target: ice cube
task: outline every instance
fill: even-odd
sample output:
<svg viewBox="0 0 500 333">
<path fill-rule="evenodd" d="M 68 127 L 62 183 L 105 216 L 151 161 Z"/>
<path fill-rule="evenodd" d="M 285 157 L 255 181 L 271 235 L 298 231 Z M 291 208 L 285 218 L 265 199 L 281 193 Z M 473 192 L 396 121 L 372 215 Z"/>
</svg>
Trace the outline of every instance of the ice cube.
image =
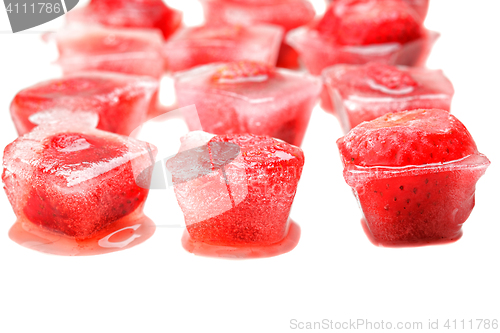
<svg viewBox="0 0 500 333">
<path fill-rule="evenodd" d="M 24 89 L 17 94 L 13 100 L 10 107 L 11 115 L 19 135 L 25 134 L 37 125 L 60 117 L 62 112 L 66 112 L 71 116 L 71 112 L 88 112 L 98 114 L 99 118 L 98 128 L 104 130 L 124 135 L 128 135 L 144 121 L 153 95 L 158 90 L 158 81 L 150 77 L 128 75 L 116 73 L 98 72 L 82 72 L 69 75 L 62 78 L 45 81 Z"/>
<path fill-rule="evenodd" d="M 305 0 L 289 0 L 255 1 L 206 0 L 202 1 L 207 24 L 237 24 L 250 26 L 256 24 L 271 24 L 283 27 L 286 32 L 290 30 L 306 24 L 313 20 L 315 13 L 313 8 L 310 2 Z M 299 68 L 298 53 L 286 43 L 282 43 L 279 53 L 276 66 L 293 69 Z"/>
<path fill-rule="evenodd" d="M 344 177 L 348 185 L 352 187 L 363 213 L 363 226 L 370 240 L 376 245 L 392 247 L 407 246 L 417 246 L 453 242 L 459 239 L 462 234 L 461 228 L 473 209 L 475 201 L 475 184 L 485 172 L 490 162 L 484 155 L 479 153 L 472 137 L 463 124 L 446 110 L 430 109 L 420 109 L 394 113 L 390 113 L 371 121 L 362 123 L 337 141 L 344 168 Z"/>
<path fill-rule="evenodd" d="M 84 24 L 99 24 L 108 27 L 125 28 L 156 29 L 160 31 L 165 39 L 169 38 L 179 27 L 182 22 L 182 12 L 168 7 L 162 0 L 92 0 L 87 6 L 72 10 L 66 14 L 67 21 L 70 25 L 75 23 Z"/>
<path fill-rule="evenodd" d="M 142 211 L 148 191 L 136 185 L 134 170 L 146 169 L 154 163 L 155 147 L 147 143 L 89 127 L 89 122 L 83 121 L 77 123 L 66 120 L 59 122 L 45 123 L 17 139 L 6 147 L 4 152 L 2 177 L 7 195 L 20 224 L 20 228 L 33 235 L 40 232 L 82 240 L 91 238 L 106 230 L 109 232 L 114 224 L 126 220 L 131 224 L 144 218 Z"/>
<path fill-rule="evenodd" d="M 216 62 L 226 62 L 242 60 L 248 60 L 262 62 L 274 66 L 276 63 L 278 53 L 283 34 L 283 28 L 276 26 L 259 24 L 250 26 L 232 25 L 203 26 L 186 28 L 175 34 L 170 40 L 165 43 L 163 50 L 167 65 L 170 70 L 174 72 L 189 69 L 196 66 Z"/>
<path fill-rule="evenodd" d="M 374 1 L 370 0 L 360 1 L 343 0 L 333 2 L 322 18 L 309 27 L 304 27 L 291 31 L 287 36 L 286 41 L 300 53 L 308 70 L 313 74 L 319 75 L 324 68 L 340 63 L 351 64 L 362 64 L 372 61 L 380 62 L 392 65 L 423 66 L 433 44 L 439 35 L 424 28 L 420 17 L 409 4 L 399 0 Z"/>
<path fill-rule="evenodd" d="M 322 88 L 322 84 L 319 79 L 307 74 L 294 72 L 283 69 L 274 69 L 263 64 L 246 61 L 223 64 L 210 64 L 175 75 L 175 87 L 179 105 L 186 105 L 195 104 L 203 130 L 217 134 L 242 133 L 251 133 L 259 135 L 267 135 L 281 139 L 299 147 L 301 143 L 307 127 L 312 109 Z M 187 122 L 190 129 L 196 129 L 195 119 L 187 118 Z"/>
<path fill-rule="evenodd" d="M 400 66 L 396 67 L 375 63 L 371 63 L 364 65 L 336 65 L 324 70 L 322 75 L 332 101 L 345 133 L 362 122 L 372 120 L 388 113 L 422 108 L 431 108 L 449 110 L 454 90 L 450 81 L 446 78 L 441 70 L 433 70 L 421 68 L 415 68 Z"/>
<path fill-rule="evenodd" d="M 300 148 L 288 144 L 282 141 L 268 137 L 246 134 L 216 136 L 206 142 L 209 137 L 194 139 L 199 147 L 182 152 L 167 162 L 167 166 L 174 180 L 174 188 L 178 202 L 185 216 L 186 225 L 191 239 L 212 245 L 233 246 L 259 246 L 277 243 L 286 237 L 289 227 L 289 215 L 304 162 L 304 157 Z M 184 140 L 188 147 L 194 146 L 188 140 Z M 233 145 L 238 145 L 239 151 L 234 149 Z"/>
<path fill-rule="evenodd" d="M 83 28 L 62 30 L 54 35 L 60 55 L 58 62 L 62 67 L 65 74 L 86 70 L 94 70 L 125 73 L 125 74 L 142 75 L 150 76 L 158 79 L 163 75 L 164 66 L 162 52 L 162 37 L 159 32 L 151 30 L 106 28 L 98 26 L 91 26 Z"/>
</svg>

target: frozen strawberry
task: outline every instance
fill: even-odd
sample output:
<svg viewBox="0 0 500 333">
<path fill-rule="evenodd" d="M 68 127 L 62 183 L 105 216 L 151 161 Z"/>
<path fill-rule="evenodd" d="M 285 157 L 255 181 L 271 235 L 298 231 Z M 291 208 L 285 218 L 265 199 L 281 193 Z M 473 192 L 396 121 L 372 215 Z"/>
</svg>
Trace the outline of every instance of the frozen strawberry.
<svg viewBox="0 0 500 333">
<path fill-rule="evenodd" d="M 19 221 L 35 225 L 46 231 L 62 234 L 77 239 L 87 239 L 108 226 L 134 213 L 138 217 L 143 216 L 142 207 L 149 191 L 136 185 L 136 176 L 150 166 L 156 152 L 155 148 L 146 143 L 118 135 L 93 129 L 82 124 L 62 123 L 43 124 L 7 146 L 4 153 L 4 169 L 2 177 L 8 197 Z"/>
<path fill-rule="evenodd" d="M 398 67 L 375 63 L 370 63 L 365 65 L 336 65 L 323 70 L 323 78 L 329 92 L 331 101 L 335 107 L 335 112 L 340 119 L 345 133 L 362 122 L 372 120 L 387 113 L 423 108 L 433 108 L 449 110 L 454 91 L 451 83 L 440 70 L 431 70 L 422 68 Z"/>
<path fill-rule="evenodd" d="M 165 45 L 163 49 L 165 58 L 169 69 L 174 72 L 189 69 L 196 66 L 216 62 L 227 62 L 243 60 L 247 60 L 261 62 L 273 66 L 275 65 L 280 45 L 283 35 L 283 31 L 281 27 L 260 24 L 251 26 L 231 25 L 204 26 L 187 28 L 181 31 L 170 39 Z"/>
<path fill-rule="evenodd" d="M 117 73 L 95 72 L 82 72 L 60 78 L 42 82 L 21 91 L 16 95 L 11 104 L 10 109 L 11 115 L 19 135 L 24 134 L 40 123 L 54 112 L 64 110 L 72 112 L 81 111 L 97 113 L 99 117 L 98 128 L 103 130 L 125 135 L 128 135 L 144 121 L 153 95 L 158 90 L 158 82 L 152 78 L 139 76 L 125 75 Z"/>
<path fill-rule="evenodd" d="M 312 74 L 319 75 L 324 68 L 337 64 L 363 64 L 373 61 L 394 65 L 424 66 L 431 49 L 439 34 L 426 30 L 418 16 L 413 9 L 402 0 L 389 0 L 385 1 L 367 0 L 340 0 L 335 2 L 326 10 L 324 17 L 310 27 L 303 27 L 293 30 L 287 36 L 285 41 L 298 51 L 306 67 Z M 328 101 L 323 102 L 328 106 Z"/>
<path fill-rule="evenodd" d="M 176 179 L 194 170 L 206 168 L 199 157 L 201 153 L 191 149 L 191 154 L 179 154 L 167 162 L 167 168 L 171 171 L 178 203 L 183 211 L 188 232 L 192 239 L 210 244 L 232 246 L 256 246 L 273 244 L 281 241 L 288 234 L 290 210 L 304 163 L 304 156 L 300 149 L 284 142 L 269 137 L 246 134 L 232 135 L 194 137 L 192 133 L 183 144 L 188 146 L 190 140 L 196 139 L 202 147 L 207 145 L 210 152 L 209 157 L 202 160 L 209 160 L 213 170 L 210 174 L 204 174 L 197 178 L 186 182 L 176 183 Z M 229 144 L 237 145 L 240 150 L 233 150 Z M 237 157 L 233 156 L 236 151 Z"/>
<path fill-rule="evenodd" d="M 314 18 L 315 12 L 310 2 L 305 0 L 283 0 L 259 1 L 220 0 L 206 0 L 202 2 L 205 14 L 207 24 L 237 24 L 242 25 L 267 24 L 271 24 L 283 27 L 286 32 L 290 30 L 309 23 Z M 286 68 L 295 69 L 299 67 L 298 57 L 298 53 L 286 43 L 282 43 L 278 57 L 277 66 Z"/>
<path fill-rule="evenodd" d="M 400 0 L 387 0 L 383 1 L 369 0 L 341 0 L 333 3 L 329 8 L 322 19 L 318 22 L 317 29 L 320 33 L 325 34 L 331 37 L 340 45 L 367 45 L 374 44 L 395 43 L 404 44 L 421 37 L 421 24 L 416 13 L 404 2 Z"/>
<path fill-rule="evenodd" d="M 243 61 L 234 63 L 220 64 L 211 64 L 178 74 L 175 78 L 175 87 L 178 102 L 180 106 L 195 104 L 203 130 L 217 134 L 250 133 L 260 135 L 267 135 L 281 139 L 298 146 L 301 144 L 309 121 L 310 115 L 320 92 L 322 85 L 319 79 L 306 74 L 293 72 L 283 69 L 274 69 L 267 65 L 248 61 Z M 191 131 L 197 129 L 198 118 L 194 119 L 188 118 L 186 120 Z"/>
<path fill-rule="evenodd" d="M 142 75 L 150 76 L 158 79 L 163 75 L 164 65 L 162 51 L 162 37 L 158 32 L 150 30 L 126 29 L 114 29 L 94 26 L 83 29 L 65 30 L 54 35 L 60 55 L 58 62 L 62 67 L 65 74 L 87 70 L 94 70 L 125 73 L 125 74 Z"/>
<path fill-rule="evenodd" d="M 478 152 L 475 142 L 463 124 L 445 110 L 431 109 L 421 109 L 385 115 L 372 121 L 363 123 L 354 128 L 345 136 L 337 141 L 344 167 L 344 176 L 347 183 L 351 186 L 363 212 L 365 227 L 368 235 L 375 244 L 385 246 L 415 246 L 450 242 L 458 240 L 462 234 L 461 227 L 470 214 L 474 205 L 475 184 L 484 173 L 490 162 L 486 157 Z"/>
<path fill-rule="evenodd" d="M 168 7 L 162 0 L 92 0 L 87 6 L 79 9 L 73 10 L 67 13 L 66 18 L 70 24 L 76 23 L 93 24 L 99 24 L 107 27 L 120 28 L 128 28 L 155 29 L 160 31 L 165 39 L 169 38 L 180 26 L 182 22 L 182 12 Z"/>
</svg>

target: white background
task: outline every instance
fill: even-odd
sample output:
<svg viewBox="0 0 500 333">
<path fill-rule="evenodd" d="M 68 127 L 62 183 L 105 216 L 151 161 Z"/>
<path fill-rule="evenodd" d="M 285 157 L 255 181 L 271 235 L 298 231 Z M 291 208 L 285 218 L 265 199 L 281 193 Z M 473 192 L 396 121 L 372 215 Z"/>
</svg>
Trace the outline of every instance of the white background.
<svg viewBox="0 0 500 333">
<path fill-rule="evenodd" d="M 47 255 L 23 248 L 10 240 L 7 235 L 15 217 L 5 195 L 0 192 L 0 332 L 288 332 L 292 318 L 302 322 L 327 320 L 338 322 L 361 319 L 377 322 L 421 321 L 426 329 L 429 319 L 438 320 L 441 328 L 445 320 L 500 319 L 499 302 L 499 281 L 500 219 L 496 211 L 499 199 L 499 118 L 500 82 L 498 35 L 500 31 L 500 0 L 432 0 L 425 26 L 442 34 L 428 61 L 429 68 L 442 68 L 457 89 L 451 110 L 470 130 L 481 152 L 488 156 L 492 164 L 477 186 L 476 207 L 464 226 L 464 237 L 456 243 L 442 246 L 399 249 L 376 248 L 366 239 L 360 224 L 360 213 L 354 198 L 344 180 L 335 142 L 342 134 L 337 120 L 316 106 L 303 145 L 306 163 L 291 216 L 302 228 L 302 239 L 292 252 L 274 258 L 235 261 L 198 257 L 184 251 L 180 243 L 183 218 L 172 191 L 151 191 L 145 211 L 159 226 L 155 234 L 149 241 L 129 250 L 95 257 L 63 257 Z M 36 31 L 50 31 L 62 25 L 59 19 L 24 33 L 11 34 L 5 10 L 0 8 L 0 147 L 4 147 L 17 137 L 9 113 L 9 103 L 20 89 L 60 74 L 59 69 L 50 63 L 58 57 L 54 45 L 45 45 Z M 176 151 L 180 134 L 186 129 L 174 121 L 161 130 L 149 131 Z M 202 22 L 201 7 L 193 0 L 167 1 L 174 6 L 187 10 L 185 14 L 188 25 Z M 316 7 L 323 11 L 324 4 L 317 0 Z"/>
</svg>

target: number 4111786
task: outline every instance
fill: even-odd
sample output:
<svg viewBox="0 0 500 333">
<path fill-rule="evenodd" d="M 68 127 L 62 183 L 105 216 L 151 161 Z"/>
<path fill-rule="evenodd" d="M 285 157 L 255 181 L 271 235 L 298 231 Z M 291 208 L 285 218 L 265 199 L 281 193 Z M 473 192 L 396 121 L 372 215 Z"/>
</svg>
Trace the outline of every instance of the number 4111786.
<svg viewBox="0 0 500 333">
<path fill-rule="evenodd" d="M 445 321 L 444 327 L 448 329 L 494 329 L 498 329 L 498 319 L 489 320 L 491 319 L 475 319 L 475 324 L 472 319 L 467 321 L 463 320 L 458 321 L 456 320 L 449 320 L 449 319 Z"/>
<path fill-rule="evenodd" d="M 48 14 L 55 13 L 57 14 L 61 12 L 62 9 L 60 3 L 51 4 L 53 3 L 40 3 L 28 5 L 25 3 L 21 5 L 17 2 L 15 5 L 9 4 L 6 9 L 9 14 L 13 12 L 17 14 L 22 13 L 26 13 L 24 14 L 31 13 L 40 13 L 40 14 L 44 12 Z"/>
</svg>

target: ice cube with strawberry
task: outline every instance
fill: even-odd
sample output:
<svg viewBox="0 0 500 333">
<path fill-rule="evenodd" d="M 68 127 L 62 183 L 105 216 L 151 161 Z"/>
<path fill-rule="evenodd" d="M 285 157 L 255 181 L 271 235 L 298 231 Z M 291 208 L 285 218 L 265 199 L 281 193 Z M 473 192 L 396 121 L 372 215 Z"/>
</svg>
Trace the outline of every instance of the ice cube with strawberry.
<svg viewBox="0 0 500 333">
<path fill-rule="evenodd" d="M 180 106 L 195 104 L 197 109 L 200 122 L 203 130 L 217 134 L 226 134 L 249 133 L 260 135 L 267 135 L 284 140 L 291 144 L 299 146 L 304 136 L 312 110 L 322 88 L 321 80 L 308 74 L 294 72 L 284 69 L 277 69 L 262 63 L 247 61 L 210 64 L 177 74 L 175 78 L 175 86 L 178 102 Z M 186 119 L 190 130 L 196 129 L 198 119 Z"/>
<path fill-rule="evenodd" d="M 287 37 L 287 42 L 299 52 L 308 70 L 312 73 L 318 75 L 325 68 L 339 63 L 356 64 L 362 64 L 372 61 L 411 66 L 423 66 L 433 44 L 437 38 L 439 34 L 426 30 L 423 26 L 420 17 L 411 6 L 402 0 L 339 0 L 333 2 L 328 8 L 323 17 L 310 27 L 304 27 L 291 31 Z"/>
<path fill-rule="evenodd" d="M 257 1 L 253 0 L 205 0 L 202 1 L 207 24 L 235 24 L 252 25 L 262 23 L 267 24 L 271 24 L 283 27 L 286 32 L 309 23 L 314 19 L 315 12 L 311 3 L 306 0 L 261 0 Z M 277 66 L 287 68 L 294 69 L 299 67 L 298 54 L 289 44 L 282 43 L 278 57 Z"/>
<path fill-rule="evenodd" d="M 154 29 L 160 31 L 165 39 L 168 39 L 180 26 L 182 22 L 182 12 L 171 8 L 160 0 L 92 0 L 87 6 L 70 11 L 66 15 L 66 20 L 70 25 L 77 24 L 82 24 L 86 25 L 93 24 L 98 24 L 106 27 L 117 28 L 127 28 Z"/>
<path fill-rule="evenodd" d="M 364 121 L 369 121 L 388 113 L 423 108 L 443 109 L 449 111 L 454 90 L 450 81 L 446 78 L 441 70 L 434 70 L 401 66 L 393 66 L 377 63 L 369 63 L 365 65 L 347 65 L 343 64 L 335 65 L 324 70 L 322 75 L 336 113 L 339 118 L 345 133 Z"/>
<path fill-rule="evenodd" d="M 45 81 L 24 89 L 17 93 L 10 106 L 11 115 L 19 135 L 23 135 L 41 123 L 54 120 L 63 112 L 87 112 L 99 114 L 99 123 L 97 128 L 123 135 L 128 135 L 144 122 L 153 94 L 158 90 L 158 81 L 148 77 L 105 72 L 81 72 L 54 79 Z"/>
<path fill-rule="evenodd" d="M 436 109 L 420 109 L 402 112 L 391 113 L 359 125 L 337 141 L 344 168 L 344 178 L 353 191 L 362 210 L 364 227 L 368 236 L 374 244 L 387 247 L 416 246 L 453 242 L 459 239 L 462 234 L 461 226 L 468 218 L 474 206 L 476 182 L 485 172 L 490 162 L 483 154 L 479 153 L 473 138 L 462 123 L 447 111 Z"/>
<path fill-rule="evenodd" d="M 63 30 L 53 35 L 58 47 L 59 55 L 58 63 L 62 66 L 64 74 L 93 70 L 113 72 L 118 72 L 126 74 L 149 76 L 158 79 L 162 76 L 164 69 L 164 62 L 162 52 L 163 39 L 160 33 L 154 30 L 109 28 L 98 26 L 90 26 L 88 27 Z"/>
<path fill-rule="evenodd" d="M 276 64 L 279 49 L 283 35 L 283 28 L 271 25 L 259 24 L 249 26 L 224 24 L 215 26 L 207 25 L 187 28 L 180 31 L 164 44 L 163 51 L 168 70 L 175 72 L 189 69 L 196 66 L 217 62 L 226 62 L 246 60 L 262 62 L 272 66 Z"/>
<path fill-rule="evenodd" d="M 150 144 L 123 136 L 94 129 L 95 122 L 81 118 L 76 120 L 55 122 L 40 125 L 28 133 L 18 138 L 5 148 L 3 159 L 3 171 L 2 178 L 6 192 L 22 230 L 38 239 L 36 235 L 44 232 L 49 234 L 48 239 L 70 238 L 79 241 L 89 239 L 104 230 L 108 230 L 125 219 L 131 219 L 131 223 L 144 217 L 142 210 L 149 190 L 137 185 L 136 180 L 141 174 L 145 183 L 148 173 L 142 172 L 154 163 L 156 148 Z M 88 113 L 79 116 L 93 118 Z M 29 242 L 22 245 L 29 246 Z"/>
<path fill-rule="evenodd" d="M 183 138 L 180 153 L 167 161 L 167 168 L 171 173 L 178 202 L 184 214 L 187 230 L 192 240 L 218 246 L 249 247 L 269 246 L 280 242 L 287 236 L 290 226 L 289 215 L 304 163 L 304 157 L 302 149 L 270 137 L 247 134 L 232 134 L 215 136 L 202 132 L 192 132 Z"/>
</svg>

